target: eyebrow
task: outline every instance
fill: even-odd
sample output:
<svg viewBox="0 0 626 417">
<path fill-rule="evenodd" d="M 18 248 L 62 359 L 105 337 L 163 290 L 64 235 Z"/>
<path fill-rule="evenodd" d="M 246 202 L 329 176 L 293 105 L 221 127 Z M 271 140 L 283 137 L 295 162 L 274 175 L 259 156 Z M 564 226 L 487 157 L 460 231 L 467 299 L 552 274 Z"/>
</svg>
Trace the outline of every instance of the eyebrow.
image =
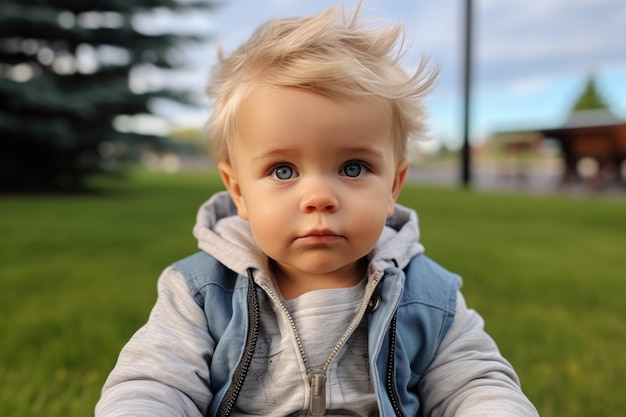
<svg viewBox="0 0 626 417">
<path fill-rule="evenodd" d="M 287 156 L 292 156 L 298 153 L 297 149 L 287 148 L 277 148 L 279 149 L 274 149 L 264 152 L 259 155 L 252 158 L 253 161 L 258 160 L 279 159 L 284 158 Z"/>
<path fill-rule="evenodd" d="M 357 146 L 355 147 L 351 147 L 341 148 L 341 152 L 349 153 L 352 154 L 352 153 L 360 155 L 364 155 L 377 158 L 383 158 L 383 152 L 379 149 L 373 147 L 365 146 Z"/>
<path fill-rule="evenodd" d="M 383 152 L 379 149 L 367 146 L 346 146 L 338 149 L 337 154 L 344 155 L 355 155 L 360 157 L 383 158 Z M 253 158 L 255 160 L 278 159 L 296 155 L 301 151 L 294 148 L 279 148 L 277 149 L 272 149 Z"/>
</svg>

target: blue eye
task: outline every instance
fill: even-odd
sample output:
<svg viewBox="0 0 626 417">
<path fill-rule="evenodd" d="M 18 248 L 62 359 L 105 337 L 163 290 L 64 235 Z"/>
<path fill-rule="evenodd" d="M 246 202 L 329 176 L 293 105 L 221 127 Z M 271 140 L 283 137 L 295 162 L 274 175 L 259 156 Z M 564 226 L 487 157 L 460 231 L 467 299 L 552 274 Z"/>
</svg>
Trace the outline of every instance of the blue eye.
<svg viewBox="0 0 626 417">
<path fill-rule="evenodd" d="M 290 179 L 296 176 L 294 170 L 291 166 L 287 165 L 280 165 L 273 168 L 272 172 L 272 176 L 276 179 L 281 180 L 285 180 Z"/>
<path fill-rule="evenodd" d="M 360 176 L 361 175 L 364 168 L 362 164 L 358 162 L 349 162 L 342 166 L 341 171 L 340 169 L 340 174 L 346 176 L 346 177 L 355 178 Z"/>
</svg>

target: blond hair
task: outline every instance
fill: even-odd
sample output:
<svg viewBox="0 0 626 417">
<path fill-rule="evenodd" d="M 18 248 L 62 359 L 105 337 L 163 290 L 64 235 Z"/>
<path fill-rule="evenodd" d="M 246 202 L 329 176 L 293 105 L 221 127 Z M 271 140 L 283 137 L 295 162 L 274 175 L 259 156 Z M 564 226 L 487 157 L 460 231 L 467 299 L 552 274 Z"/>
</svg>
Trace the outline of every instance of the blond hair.
<svg viewBox="0 0 626 417">
<path fill-rule="evenodd" d="M 321 13 L 310 17 L 272 20 L 258 28 L 251 38 L 228 57 L 221 56 L 213 71 L 207 92 L 214 105 L 207 129 L 214 159 L 218 162 L 230 160 L 230 152 L 236 128 L 236 117 L 239 104 L 259 85 L 289 86 L 309 89 L 336 99 L 379 98 L 389 100 L 392 105 L 394 121 L 391 134 L 395 144 L 397 162 L 404 158 L 409 138 L 420 138 L 426 131 L 422 99 L 431 89 L 436 77 L 437 70 L 426 65 L 423 59 L 416 71 L 411 74 L 404 70 L 400 62 L 404 54 L 403 25 L 397 24 L 379 29 L 369 28 L 358 21 L 360 1 L 351 18 L 347 19 L 346 12 L 332 7 Z"/>
</svg>

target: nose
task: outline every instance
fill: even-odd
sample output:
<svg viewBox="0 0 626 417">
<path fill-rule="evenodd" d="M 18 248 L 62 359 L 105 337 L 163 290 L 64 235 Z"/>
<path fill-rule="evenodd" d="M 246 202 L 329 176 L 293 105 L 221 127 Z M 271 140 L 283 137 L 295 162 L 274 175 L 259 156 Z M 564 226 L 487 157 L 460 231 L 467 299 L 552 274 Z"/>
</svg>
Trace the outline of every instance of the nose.
<svg viewBox="0 0 626 417">
<path fill-rule="evenodd" d="M 328 184 L 321 180 L 317 180 L 310 184 L 308 184 L 301 201 L 301 210 L 304 212 L 322 211 L 335 212 L 339 207 L 339 202 L 336 195 Z"/>
</svg>

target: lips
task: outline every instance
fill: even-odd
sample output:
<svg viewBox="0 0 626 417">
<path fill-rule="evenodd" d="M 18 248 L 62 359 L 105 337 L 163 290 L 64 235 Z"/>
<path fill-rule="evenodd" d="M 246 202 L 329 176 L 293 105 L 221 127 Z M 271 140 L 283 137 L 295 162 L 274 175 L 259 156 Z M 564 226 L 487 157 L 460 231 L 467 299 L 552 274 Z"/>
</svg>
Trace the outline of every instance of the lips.
<svg viewBox="0 0 626 417">
<path fill-rule="evenodd" d="M 345 237 L 331 230 L 327 229 L 318 229 L 312 230 L 297 238 L 299 239 L 297 240 L 310 242 L 315 243 L 331 243 L 344 238 Z"/>
</svg>

